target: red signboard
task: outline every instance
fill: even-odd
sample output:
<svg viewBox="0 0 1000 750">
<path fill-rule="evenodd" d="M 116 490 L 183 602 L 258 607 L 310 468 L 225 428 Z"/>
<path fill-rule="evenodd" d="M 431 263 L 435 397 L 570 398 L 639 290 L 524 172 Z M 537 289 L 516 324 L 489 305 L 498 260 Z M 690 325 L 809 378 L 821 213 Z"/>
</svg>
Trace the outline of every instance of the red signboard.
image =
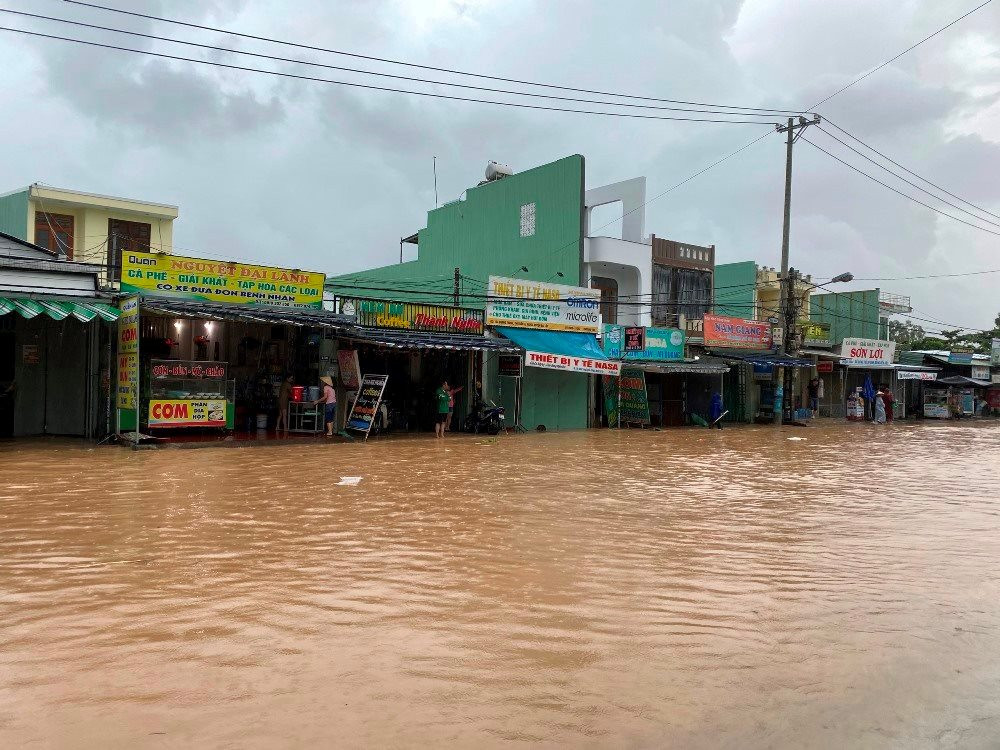
<svg viewBox="0 0 1000 750">
<path fill-rule="evenodd" d="M 822 373 L 829 373 L 833 372 L 833 362 L 829 360 L 825 360 L 823 361 L 819 361 L 816 366 L 817 372 Z"/>
<path fill-rule="evenodd" d="M 151 374 L 153 378 L 158 379 L 168 378 L 225 380 L 227 375 L 227 362 L 201 361 L 153 360 L 151 364 Z"/>
<path fill-rule="evenodd" d="M 755 350 L 764 350 L 771 349 L 773 344 L 771 324 L 767 322 L 749 320 L 710 314 L 705 314 L 704 319 L 704 329 L 703 334 L 704 346 L 712 348 L 729 348 Z"/>
<path fill-rule="evenodd" d="M 628 352 L 642 352 L 645 348 L 645 327 L 626 327 L 624 330 L 624 344 L 623 351 Z"/>
</svg>

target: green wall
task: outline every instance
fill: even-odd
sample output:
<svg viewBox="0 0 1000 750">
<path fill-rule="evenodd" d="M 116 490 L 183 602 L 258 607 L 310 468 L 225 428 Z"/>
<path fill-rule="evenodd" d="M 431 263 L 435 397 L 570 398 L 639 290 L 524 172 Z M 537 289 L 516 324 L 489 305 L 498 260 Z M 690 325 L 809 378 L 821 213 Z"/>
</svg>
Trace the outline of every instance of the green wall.
<svg viewBox="0 0 1000 750">
<path fill-rule="evenodd" d="M 882 339 L 884 331 L 880 323 L 881 314 L 879 306 L 879 289 L 841 293 L 815 294 L 810 297 L 810 319 L 814 321 L 827 322 L 831 324 L 831 341 L 834 346 L 839 345 L 844 338 L 859 338 Z"/>
<path fill-rule="evenodd" d="M 714 312 L 717 314 L 749 319 L 753 318 L 754 307 L 756 300 L 756 284 L 757 264 L 753 261 L 716 264 L 714 278 L 715 293 L 714 302 Z"/>
<path fill-rule="evenodd" d="M 580 281 L 583 235 L 584 157 L 575 155 L 467 190 L 465 199 L 453 202 L 428 212 L 427 227 L 419 231 L 418 258 L 413 261 L 327 278 L 327 290 L 339 295 L 451 304 L 456 266 L 462 274 L 460 306 L 484 309 L 488 277 L 494 275 L 578 285 Z M 530 368 L 524 368 L 522 424 L 531 431 L 541 424 L 548 429 L 587 428 L 589 378 L 585 374 Z M 504 405 L 512 427 L 515 380 L 498 377 L 495 355 L 487 361 L 488 398 Z M 521 237 L 521 206 L 535 203 L 535 230 L 533 236 Z"/>
<path fill-rule="evenodd" d="M 428 212 L 427 227 L 419 231 L 418 258 L 413 261 L 327 278 L 327 289 L 341 295 L 377 297 L 450 304 L 453 287 L 454 268 L 459 267 L 463 276 L 461 305 L 482 308 L 489 275 L 507 276 L 577 285 L 580 279 L 583 229 L 584 158 L 575 155 L 496 181 L 468 189 L 465 199 L 453 202 Z M 521 206 L 535 203 L 535 234 L 528 237 L 520 237 Z M 530 270 L 526 273 L 518 270 L 522 265 Z"/>
<path fill-rule="evenodd" d="M 0 231 L 23 240 L 27 240 L 27 231 L 29 194 L 27 189 L 19 192 L 0 197 Z"/>
</svg>

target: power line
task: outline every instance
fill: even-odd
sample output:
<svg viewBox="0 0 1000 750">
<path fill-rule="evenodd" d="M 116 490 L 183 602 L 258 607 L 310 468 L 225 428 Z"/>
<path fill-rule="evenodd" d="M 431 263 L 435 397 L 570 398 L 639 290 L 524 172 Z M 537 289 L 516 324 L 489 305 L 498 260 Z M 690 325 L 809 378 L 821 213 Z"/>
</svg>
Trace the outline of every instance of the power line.
<svg viewBox="0 0 1000 750">
<path fill-rule="evenodd" d="M 994 213 L 984 208 L 964 199 L 926 178 L 909 169 L 885 154 L 864 142 L 844 129 L 828 118 L 824 118 L 824 122 L 832 126 L 843 134 L 897 167 L 920 180 L 930 185 L 939 191 L 979 211 L 995 218 L 1000 219 L 1000 215 Z"/>
<path fill-rule="evenodd" d="M 573 92 L 657 102 L 781 114 L 798 114 L 798 111 L 710 103 L 627 94 L 618 92 L 611 92 L 530 81 L 427 65 L 356 53 L 245 33 L 126 10 L 78 0 L 62 0 L 66 3 L 149 20 L 264 42 L 301 49 L 438 72 L 515 84 L 533 86 Z"/>
<path fill-rule="evenodd" d="M 904 55 L 928 41 L 957 23 L 989 4 L 993 0 L 987 0 L 909 47 L 836 91 L 822 100 L 812 107 L 813 110 L 836 96 L 862 81 L 879 70 L 887 66 Z"/>
<path fill-rule="evenodd" d="M 941 210 L 914 197 L 897 189 L 838 157 L 804 137 L 800 138 L 815 148 L 824 153 L 831 158 L 888 189 L 897 194 L 929 209 L 966 225 L 1000 237 L 1000 232 L 994 231 L 984 227 L 979 226 Z"/>
<path fill-rule="evenodd" d="M 935 274 L 914 276 L 896 277 L 855 277 L 854 281 L 889 281 L 912 280 L 931 279 L 961 277 L 1000 273 L 1000 269 L 989 269 L 989 270 L 944 274 Z"/>
<path fill-rule="evenodd" d="M 917 321 L 930 323 L 943 326 L 953 326 L 961 330 L 969 330 L 979 332 L 986 330 L 973 327 L 949 323 L 943 321 L 925 318 L 906 313 L 898 313 L 903 317 L 909 318 Z M 849 294 L 849 292 L 839 292 L 828 287 L 822 284 L 814 284 L 814 287 L 822 289 L 837 296 L 845 294 Z M 880 305 L 868 303 L 863 300 L 855 299 L 855 301 L 863 305 L 877 310 L 881 313 L 881 309 Z"/>
<path fill-rule="evenodd" d="M 831 133 L 825 130 L 821 126 L 817 126 L 818 130 L 866 160 L 905 183 L 915 188 L 950 207 L 962 212 L 977 220 L 1000 228 L 1000 223 L 995 222 L 980 216 L 960 206 L 950 202 L 922 187 L 918 184 L 898 174 Z"/>
<path fill-rule="evenodd" d="M 406 94 L 434 98 L 528 109 L 635 119 L 697 122 L 770 126 L 775 123 L 743 120 L 683 117 L 585 110 L 482 99 L 430 92 L 393 88 L 283 72 L 149 51 L 115 45 L 107 44 L 16 28 L 0 26 L 0 30 L 32 36 L 75 43 L 88 46 L 119 51 L 240 71 L 260 73 L 284 78 L 331 84 L 379 91 Z"/>
<path fill-rule="evenodd" d="M 722 109 L 702 109 L 586 99 L 553 94 L 537 93 L 457 83 L 367 70 L 235 49 L 94 24 L 51 16 L 0 8 L 0 12 L 25 17 L 67 24 L 81 27 L 214 51 L 300 65 L 422 83 L 533 98 L 641 109 L 753 117 L 772 117 L 770 112 L 741 112 Z"/>
</svg>

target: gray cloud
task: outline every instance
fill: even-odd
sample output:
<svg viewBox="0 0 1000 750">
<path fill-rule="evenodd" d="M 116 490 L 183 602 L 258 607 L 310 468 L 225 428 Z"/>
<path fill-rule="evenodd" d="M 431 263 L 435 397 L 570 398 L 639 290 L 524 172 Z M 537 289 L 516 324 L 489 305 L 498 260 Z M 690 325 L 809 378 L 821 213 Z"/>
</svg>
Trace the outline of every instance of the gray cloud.
<svg viewBox="0 0 1000 750">
<path fill-rule="evenodd" d="M 422 226 L 434 200 L 430 160 L 437 155 L 441 200 L 453 199 L 479 180 L 487 159 L 503 160 L 520 170 L 573 153 L 584 153 L 590 186 L 646 173 L 652 197 L 764 131 L 755 128 L 586 117 L 443 101 L 300 82 L 72 47 L 58 42 L 13 38 L 0 51 L 10 91 L 33 91 L 33 98 L 7 102 L 0 135 L 25 145 L 4 161 L 5 189 L 40 179 L 83 189 L 174 202 L 181 206 L 175 242 L 193 251 L 342 272 L 395 261 L 400 237 Z M 969 8 L 957 1 L 938 4 L 756 0 L 608 3 L 474 2 L 211 2 L 148 0 L 133 6 L 170 16 L 323 46 L 519 78 L 665 97 L 769 106 L 808 106 Z M 824 105 L 821 110 L 853 133 L 950 189 L 1000 214 L 1000 134 L 993 63 L 1000 64 L 1000 8 L 989 7 Z M 859 276 L 908 275 L 994 267 L 998 238 L 964 227 L 892 194 L 801 143 L 796 148 L 792 264 L 816 275 L 850 270 Z M 778 263 L 784 151 L 779 135 L 774 136 L 648 206 L 647 232 L 717 246 L 720 259 Z M 995 277 L 974 277 L 949 283 L 893 282 L 883 286 L 913 295 L 915 306 L 947 321 L 988 325 L 996 313 Z M 431 77 L 435 74 L 73 9 L 73 16 L 139 30 L 326 62 Z M 351 74 L 256 61 L 248 64 L 354 81 Z M 38 13 L 71 14 L 57 3 L 33 0 Z M 841 154 L 842 149 L 815 131 L 808 137 Z"/>
</svg>

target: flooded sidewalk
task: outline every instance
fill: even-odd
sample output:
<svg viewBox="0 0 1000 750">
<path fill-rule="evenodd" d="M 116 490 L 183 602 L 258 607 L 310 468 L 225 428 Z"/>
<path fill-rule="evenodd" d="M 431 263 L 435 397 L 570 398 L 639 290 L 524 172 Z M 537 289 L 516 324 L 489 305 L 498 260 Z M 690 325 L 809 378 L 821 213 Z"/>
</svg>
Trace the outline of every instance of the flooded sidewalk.
<svg viewBox="0 0 1000 750">
<path fill-rule="evenodd" d="M 992 423 L 869 425 L 824 422 L 810 428 L 577 432 L 269 446 L 268 450 L 129 451 L 56 442 L 0 446 L 0 747 L 287 747 L 993 747 L 1000 734 L 1000 427 Z"/>
</svg>

